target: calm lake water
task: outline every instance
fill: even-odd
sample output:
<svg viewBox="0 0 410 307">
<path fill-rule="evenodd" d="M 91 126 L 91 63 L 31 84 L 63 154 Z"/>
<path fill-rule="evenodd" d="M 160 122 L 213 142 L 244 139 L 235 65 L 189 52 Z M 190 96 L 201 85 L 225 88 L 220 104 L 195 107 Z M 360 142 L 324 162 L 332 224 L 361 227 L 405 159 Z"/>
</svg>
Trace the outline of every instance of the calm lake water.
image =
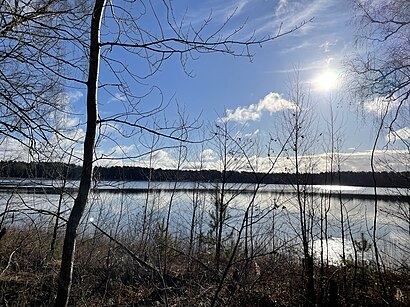
<svg viewBox="0 0 410 307">
<path fill-rule="evenodd" d="M 376 202 L 373 188 L 345 186 L 311 186 L 301 187 L 303 199 L 297 197 L 296 187 L 287 185 L 226 184 L 225 189 L 224 202 L 228 208 L 228 213 L 224 228 L 227 236 L 235 237 L 246 216 L 245 223 L 247 231 L 252 233 L 254 246 L 275 248 L 283 245 L 292 246 L 297 250 L 300 243 L 300 204 L 303 204 L 312 239 L 312 248 L 318 252 L 326 239 L 326 254 L 330 262 L 340 263 L 343 228 L 346 245 L 345 250 L 346 256 L 353 255 L 355 246 L 353 242 L 359 240 L 363 236 L 368 240 L 372 240 Z M 216 201 L 221 199 L 221 184 L 182 182 L 97 182 L 93 189 L 82 225 L 84 231 L 93 231 L 89 220 L 107 229 L 115 230 L 116 235 L 139 235 L 143 227 L 147 233 L 155 233 L 166 220 L 169 212 L 170 230 L 172 236 L 187 240 L 193 230 L 196 236 L 205 235 L 211 231 L 211 223 Z M 67 192 L 60 197 L 62 182 L 46 180 L 0 180 L 0 212 L 8 212 L 2 215 L 5 223 L 29 223 L 34 220 L 45 225 L 52 224 L 50 216 L 43 213 L 56 212 L 60 203 L 65 216 L 72 205 L 78 181 L 69 181 L 64 184 Z M 410 206 L 406 199 L 409 191 L 404 189 L 377 188 L 378 217 L 376 237 L 379 249 L 386 264 L 395 265 L 402 263 L 410 264 L 410 231 L 409 226 Z M 373 248 L 365 252 L 365 259 L 373 259 Z M 39 215 L 39 209 L 43 214 Z"/>
</svg>

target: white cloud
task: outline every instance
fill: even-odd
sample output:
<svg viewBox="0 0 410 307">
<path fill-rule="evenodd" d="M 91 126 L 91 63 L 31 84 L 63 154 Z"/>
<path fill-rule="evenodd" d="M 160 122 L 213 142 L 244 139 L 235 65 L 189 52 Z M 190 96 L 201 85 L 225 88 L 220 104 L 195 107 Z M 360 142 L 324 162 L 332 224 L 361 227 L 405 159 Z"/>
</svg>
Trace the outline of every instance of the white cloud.
<svg viewBox="0 0 410 307">
<path fill-rule="evenodd" d="M 249 2 L 248 0 L 240 0 L 238 4 L 237 2 L 237 7 L 235 8 L 235 12 L 236 14 L 240 14 L 243 10 L 245 7 Z"/>
<path fill-rule="evenodd" d="M 243 123 L 250 121 L 256 121 L 260 119 L 262 114 L 265 110 L 271 114 L 277 112 L 287 109 L 294 109 L 297 107 L 294 103 L 282 98 L 280 94 L 271 92 L 262 99 L 256 104 L 252 104 L 247 107 L 237 107 L 235 110 L 229 109 L 226 110 L 226 116 L 219 120 L 223 122 L 230 121 L 234 121 L 238 122 Z"/>
<path fill-rule="evenodd" d="M 52 115 L 50 116 L 54 122 L 54 126 L 55 130 L 65 134 L 70 137 L 70 135 L 67 134 L 73 133 L 71 132 L 75 130 L 80 126 L 80 119 L 78 116 L 74 116 L 67 113 L 57 111 Z"/>
<path fill-rule="evenodd" d="M 283 14 L 283 13 L 285 10 L 288 4 L 288 0 L 279 0 L 279 2 L 275 12 L 275 16 L 279 16 L 279 15 Z"/>
<path fill-rule="evenodd" d="M 67 108 L 69 105 L 79 101 L 83 96 L 83 93 L 77 90 L 73 90 L 73 91 L 59 93 L 56 97 L 56 100 L 53 102 L 60 108 Z"/>
<path fill-rule="evenodd" d="M 179 162 L 167 151 L 163 149 L 158 149 L 151 152 L 142 152 L 136 145 L 132 144 L 130 145 L 116 145 L 108 149 L 100 148 L 97 152 L 97 156 L 104 158 L 97 161 L 97 164 L 103 166 L 127 166 L 150 167 L 157 169 L 161 168 L 164 169 L 175 169 Z M 184 169 L 184 166 L 180 167 Z"/>
<path fill-rule="evenodd" d="M 274 173 L 286 172 L 293 173 L 295 170 L 295 159 L 291 155 L 290 157 L 282 156 L 278 158 L 252 155 L 248 157 L 239 156 L 231 161 L 228 166 L 228 170 L 239 171 L 250 171 L 265 172 L 270 170 Z M 110 155 L 114 159 L 109 161 L 107 165 L 128 165 L 146 167 L 151 166 L 155 168 L 170 169 L 175 169 L 178 162 L 168 151 L 161 149 L 152 153 L 152 159 L 150 163 L 148 154 L 136 159 L 122 160 L 115 160 L 114 155 Z M 376 171 L 409 171 L 408 156 L 408 152 L 404 150 L 376 150 L 374 153 Z M 371 160 L 372 150 L 365 151 L 333 153 L 339 156 L 341 163 L 340 170 L 356 172 L 364 171 L 371 172 Z M 317 173 L 330 171 L 329 166 L 329 161 L 330 157 L 329 153 L 320 153 L 299 157 L 299 170 L 308 172 Z M 208 148 L 201 152 L 202 161 L 196 160 L 183 164 L 180 168 L 194 170 L 200 169 L 221 170 L 223 164 L 214 150 Z M 121 146 L 121 150 L 126 151 L 131 155 L 137 149 L 132 146 Z M 116 148 L 118 156 L 124 156 L 123 152 L 119 152 L 120 148 Z M 272 161 L 277 160 L 275 165 L 272 169 Z M 0 151 L 4 158 L 6 154 L 4 151 Z M 12 149 L 13 154 L 17 152 Z"/>
<path fill-rule="evenodd" d="M 136 152 L 136 146 L 133 144 L 129 146 L 121 145 L 114 146 L 112 149 L 112 155 L 116 157 L 120 157 L 130 155 L 134 155 Z"/>
<path fill-rule="evenodd" d="M 330 52 L 332 47 L 336 45 L 337 41 L 336 39 L 335 41 L 331 42 L 330 41 L 326 41 L 319 46 L 320 48 L 321 49 L 326 53 Z"/>
<path fill-rule="evenodd" d="M 378 97 L 373 100 L 364 102 L 363 105 L 364 110 L 368 112 L 378 116 L 382 116 L 387 113 L 388 113 L 393 110 L 397 106 L 398 102 L 396 100 L 392 99 L 387 99 L 380 97 Z"/>
<path fill-rule="evenodd" d="M 3 138 L 2 138 L 0 143 L 1 147 L 0 152 L 0 160 L 6 161 L 7 160 L 21 160 L 23 161 L 28 159 L 29 153 L 28 148 L 28 144 L 26 145 L 22 145 L 25 144 L 23 140 L 20 142 L 10 137 L 5 137 Z"/>
<path fill-rule="evenodd" d="M 376 163 L 376 171 L 389 171 L 393 169 L 397 171 L 404 171 L 408 170 L 407 163 L 402 159 L 408 152 L 400 150 L 375 150 L 374 155 Z M 364 171 L 371 171 L 371 156 L 372 152 L 370 151 L 364 151 L 351 153 L 347 152 L 333 153 L 339 156 L 341 163 L 341 171 L 351 171 L 355 172 Z M 238 157 L 235 162 L 228 167 L 229 170 L 242 171 L 249 171 L 253 169 L 262 172 L 270 170 L 272 166 L 272 162 L 276 157 L 256 156 L 249 156 L 248 158 Z M 299 156 L 299 169 L 302 171 L 317 173 L 329 171 L 329 161 L 330 157 L 328 153 Z M 278 158 L 275 165 L 272 170 L 273 173 L 287 172 L 294 173 L 295 163 L 294 157 L 289 157 L 283 156 Z M 220 169 L 221 161 L 216 160 L 208 161 L 201 165 L 205 169 Z M 249 163 L 253 164 L 250 167 Z"/>
<path fill-rule="evenodd" d="M 203 10 L 202 8 L 193 10 L 188 12 L 186 19 L 190 21 L 185 24 L 187 24 L 196 26 L 201 23 L 212 13 L 212 20 L 218 21 L 222 23 L 226 22 L 229 17 L 230 19 L 232 15 L 237 16 L 247 9 L 245 9 L 247 5 L 252 1 L 248 0 L 242 0 L 236 1 L 216 1 L 212 6 L 212 11 L 207 5 Z"/>
<path fill-rule="evenodd" d="M 297 45 L 292 44 L 291 47 L 287 48 L 283 48 L 283 49 L 279 51 L 282 54 L 287 54 L 294 51 L 299 51 L 302 49 L 312 48 L 313 44 L 311 41 L 305 41 Z"/>
<path fill-rule="evenodd" d="M 386 136 L 386 140 L 389 141 L 404 140 L 409 140 L 410 138 L 410 127 L 405 127 L 391 132 Z"/>
<path fill-rule="evenodd" d="M 339 157 L 341 161 L 341 171 L 371 171 L 371 160 L 372 150 L 364 150 L 366 151 L 361 151 L 346 153 L 344 152 L 336 153 Z M 404 171 L 407 166 L 401 163 L 402 157 L 407 154 L 406 151 L 398 150 L 375 150 L 374 153 L 375 165 L 376 171 L 389 171 L 389 166 L 398 171 Z M 329 154 L 325 153 L 315 155 L 302 157 L 302 159 L 311 159 L 313 158 L 318 160 L 316 171 L 319 172 L 331 171 L 327 168 L 329 165 Z"/>
<path fill-rule="evenodd" d="M 210 149 L 204 149 L 201 154 L 201 158 L 204 162 L 213 161 L 217 158 L 215 153 L 214 150 Z"/>
<path fill-rule="evenodd" d="M 275 12 L 275 19 L 265 23 L 263 27 L 258 30 L 261 31 L 266 31 L 269 29 L 276 29 L 279 19 L 283 26 L 281 30 L 286 31 L 292 29 L 304 22 L 307 21 L 316 16 L 322 11 L 332 5 L 334 1 L 324 0 L 304 0 L 300 1 L 279 1 L 278 5 Z M 302 28 L 302 32 L 306 31 L 313 26 L 311 24 L 306 25 Z"/>
<path fill-rule="evenodd" d="M 83 93 L 77 90 L 73 91 L 71 91 L 66 93 L 66 94 L 68 98 L 71 103 L 79 101 L 81 97 L 82 98 L 83 97 Z"/>
<path fill-rule="evenodd" d="M 33 140 L 21 140 L 19 141 L 10 137 L 3 137 L 0 141 L 0 160 L 7 161 L 7 160 L 28 161 L 55 161 L 62 162 L 79 163 L 82 155 L 81 144 L 76 142 L 73 142 L 66 138 L 59 138 L 55 135 L 52 135 L 48 140 L 47 144 L 38 140 L 32 143 Z"/>
<path fill-rule="evenodd" d="M 108 103 L 113 102 L 122 102 L 126 101 L 126 96 L 124 94 L 120 93 L 115 93 L 108 101 Z"/>
<path fill-rule="evenodd" d="M 237 138 L 246 139 L 250 139 L 254 138 L 258 136 L 259 133 L 260 135 L 260 131 L 261 130 L 257 129 L 253 132 L 249 133 L 238 133 L 234 136 Z"/>
<path fill-rule="evenodd" d="M 175 168 L 177 161 L 171 157 L 171 155 L 166 151 L 162 149 L 155 151 L 152 155 L 152 164 L 154 168 L 159 168 L 168 169 Z"/>
<path fill-rule="evenodd" d="M 27 161 L 33 159 L 40 161 L 61 161 L 75 163 L 79 162 L 77 158 L 82 156 L 82 141 L 85 135 L 83 128 L 80 123 L 81 118 L 72 112 L 72 104 L 83 97 L 83 93 L 79 91 L 75 90 L 74 91 L 64 92 L 57 94 L 53 103 L 57 107 L 45 114 L 43 119 L 47 121 L 48 128 L 39 130 L 35 129 L 33 137 L 29 138 L 23 137 L 23 134 L 15 134 L 16 138 L 20 139 L 19 141 L 11 137 L 1 136 L 0 141 L 1 146 L 0 153 L 0 158 L 4 160 L 18 160 Z"/>
</svg>

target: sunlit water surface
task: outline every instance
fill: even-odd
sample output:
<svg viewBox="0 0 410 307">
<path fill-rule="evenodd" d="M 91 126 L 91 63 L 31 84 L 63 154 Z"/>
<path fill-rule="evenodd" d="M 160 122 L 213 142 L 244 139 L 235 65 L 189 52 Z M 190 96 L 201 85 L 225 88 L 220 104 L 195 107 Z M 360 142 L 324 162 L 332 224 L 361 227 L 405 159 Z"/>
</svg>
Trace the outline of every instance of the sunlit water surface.
<svg viewBox="0 0 410 307">
<path fill-rule="evenodd" d="M 316 259 L 325 259 L 334 264 L 340 264 L 344 245 L 344 254 L 347 260 L 359 255 L 368 261 L 374 258 L 374 248 L 363 251 L 357 249 L 363 237 L 373 246 L 375 204 L 374 189 L 365 187 L 339 186 L 317 186 L 299 187 L 301 197 L 296 193 L 297 187 L 289 185 L 226 184 L 224 202 L 228 207 L 228 216 L 224 227 L 226 234 L 234 237 L 240 227 L 244 225 L 253 233 L 255 245 L 273 249 L 285 244 L 300 248 L 300 209 L 305 210 L 312 239 L 311 243 Z M 157 231 L 165 222 L 169 216 L 171 235 L 180 238 L 188 238 L 193 227 L 196 236 L 208 234 L 216 201 L 221 199 L 222 184 L 185 182 L 181 183 L 165 182 L 99 182 L 92 191 L 82 225 L 84 231 L 94 231 L 90 221 L 106 229 L 115 229 L 120 234 L 139 235 L 144 222 L 149 225 L 150 231 Z M 74 190 L 79 182 L 69 181 L 64 184 L 72 193 L 64 193 L 62 197 L 58 194 L 63 182 L 30 180 L 23 181 L 3 180 L 0 184 L 3 188 L 0 192 L 0 205 L 3 209 L 4 223 L 28 223 L 33 220 L 39 223 L 50 224 L 50 212 L 56 212 L 60 203 L 62 215 L 67 215 L 74 201 Z M 409 226 L 409 204 L 397 196 L 408 195 L 405 189 L 396 190 L 380 188 L 376 192 L 379 197 L 377 204 L 378 213 L 376 237 L 376 243 L 386 264 L 397 265 L 404 262 L 409 264 L 410 231 Z M 24 189 L 12 191 L 13 186 L 20 186 Z M 43 189 L 49 187 L 57 187 L 57 190 Z M 249 219 L 243 220 L 246 212 Z M 344 233 L 344 244 L 342 244 L 342 233 Z"/>
</svg>

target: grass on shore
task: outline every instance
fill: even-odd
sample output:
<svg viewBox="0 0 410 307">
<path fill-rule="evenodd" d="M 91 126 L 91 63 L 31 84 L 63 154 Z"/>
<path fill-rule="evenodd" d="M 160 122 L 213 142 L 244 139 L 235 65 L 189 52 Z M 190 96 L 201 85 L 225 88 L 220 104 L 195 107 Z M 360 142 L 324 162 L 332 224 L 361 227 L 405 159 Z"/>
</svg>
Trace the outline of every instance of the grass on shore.
<svg viewBox="0 0 410 307">
<path fill-rule="evenodd" d="M 121 238 L 121 242 L 131 251 L 149 261 L 162 275 L 140 266 L 122 247 L 99 232 L 79 236 L 78 240 L 70 306 L 210 306 L 221 283 L 221 277 L 229 258 L 223 259 L 220 271 L 216 272 L 212 253 L 197 250 L 189 256 L 184 242 L 173 241 L 173 247 L 167 249 L 166 270 L 164 263 L 165 250 L 158 240 L 153 239 L 144 251 L 141 250 L 141 243 L 131 238 Z M 44 230 L 29 227 L 9 229 L 6 234 L 0 241 L 0 306 L 52 306 L 56 292 L 62 242 L 59 236 L 53 255 L 50 254 L 51 234 Z M 215 303 L 216 306 L 304 306 L 304 274 L 300 259 L 290 251 L 284 250 L 251 259 L 244 259 L 243 251 L 239 252 L 229 269 Z M 374 265 L 367 263 L 365 267 L 359 267 L 350 262 L 343 267 L 325 266 L 315 268 L 317 306 L 332 306 L 336 303 L 340 306 L 382 306 L 388 303 L 392 306 L 410 306 L 410 273 L 407 267 L 393 271 L 387 269 L 383 274 L 384 290 L 380 284 Z"/>
</svg>

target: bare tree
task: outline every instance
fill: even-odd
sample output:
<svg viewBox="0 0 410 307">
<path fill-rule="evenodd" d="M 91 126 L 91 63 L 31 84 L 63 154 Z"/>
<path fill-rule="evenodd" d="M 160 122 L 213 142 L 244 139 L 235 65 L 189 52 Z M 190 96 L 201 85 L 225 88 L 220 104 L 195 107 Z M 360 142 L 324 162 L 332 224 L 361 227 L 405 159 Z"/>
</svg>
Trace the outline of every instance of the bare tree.
<svg viewBox="0 0 410 307">
<path fill-rule="evenodd" d="M 220 303 L 230 305 L 235 298 L 235 289 L 231 291 L 231 296 L 228 301 L 219 302 L 219 296 L 226 282 L 229 273 L 235 263 L 239 267 L 233 275 L 233 283 L 238 284 L 242 278 L 244 283 L 248 283 L 246 288 L 251 289 L 254 287 L 261 273 L 259 265 L 254 260 L 261 255 L 272 254 L 277 251 L 269 249 L 269 243 L 264 245 L 268 250 L 261 248 L 258 252 L 254 246 L 254 242 L 255 238 L 258 234 L 252 231 L 253 226 L 262 222 L 269 214 L 274 209 L 268 207 L 261 210 L 259 214 L 255 214 L 257 203 L 257 199 L 264 180 L 274 169 L 283 152 L 288 140 L 283 145 L 278 148 L 278 152 L 273 156 L 272 146 L 270 141 L 266 148 L 269 157 L 267 162 L 264 166 L 264 173 L 257 173 L 258 167 L 259 150 L 254 151 L 255 147 L 251 138 L 243 137 L 239 134 L 231 136 L 228 132 L 226 121 L 224 126 L 218 126 L 223 130 L 222 149 L 229 144 L 229 161 L 234 158 L 230 165 L 231 167 L 236 165 L 242 168 L 247 168 L 254 176 L 254 183 L 246 187 L 236 186 L 239 191 L 233 194 L 228 201 L 232 201 L 234 197 L 238 197 L 243 190 L 247 190 L 248 193 L 242 208 L 237 224 L 231 226 L 234 234 L 221 275 L 219 278 L 219 283 L 212 300 L 211 306 L 215 306 Z M 224 140 L 229 142 L 224 143 Z"/>
<path fill-rule="evenodd" d="M 213 140 L 212 140 L 214 151 L 218 159 L 218 169 L 221 175 L 219 181 L 215 184 L 214 205 L 211 210 L 210 214 L 211 218 L 211 230 L 215 232 L 215 251 L 216 271 L 220 268 L 221 257 L 223 252 L 223 243 L 226 239 L 226 225 L 230 217 L 230 206 L 233 201 L 240 193 L 240 189 L 235 189 L 235 191 L 230 191 L 229 185 L 231 172 L 230 171 L 242 169 L 246 165 L 248 161 L 244 160 L 244 153 L 249 147 L 250 143 L 243 139 L 236 137 L 237 131 L 235 126 L 228 121 L 224 121 L 216 124 L 213 131 Z"/>
<path fill-rule="evenodd" d="M 33 0 L 25 1 L 13 1 L 1 0 L 0 5 L 0 110 L 1 117 L 0 126 L 0 132 L 2 139 L 6 138 L 13 140 L 34 150 L 36 142 L 48 142 L 48 138 L 52 135 L 62 135 L 56 128 L 55 115 L 56 110 L 64 111 L 65 105 L 61 95 L 66 80 L 75 80 L 66 74 L 77 65 L 77 58 L 69 58 L 70 48 L 65 49 L 67 39 L 71 39 L 74 45 L 78 42 L 74 33 L 66 34 L 68 29 L 67 22 L 62 19 L 63 15 L 67 20 L 74 16 L 80 19 L 84 16 L 83 10 L 85 6 L 79 1 L 65 1 L 49 0 L 37 1 Z"/>
<path fill-rule="evenodd" d="M 374 175 L 377 168 L 377 161 L 374 153 L 386 130 L 388 134 L 388 142 L 387 146 L 392 145 L 392 138 L 396 140 L 401 138 L 394 137 L 402 134 L 408 127 L 408 122 L 403 120 L 409 112 L 410 80 L 410 64 L 409 60 L 410 50 L 410 2 L 401 0 L 391 0 L 383 2 L 365 1 L 355 1 L 356 11 L 355 21 L 358 29 L 358 42 L 362 52 L 350 62 L 350 68 L 353 73 L 352 83 L 355 92 L 362 101 L 370 101 L 377 104 L 380 115 L 377 119 L 377 134 L 373 145 L 371 157 L 371 168 Z M 373 174 L 374 186 L 374 212 L 372 242 L 375 255 L 379 281 L 384 299 L 388 301 L 388 290 L 382 274 L 382 267 L 377 240 L 378 217 L 377 180 Z"/>
<path fill-rule="evenodd" d="M 312 112 L 312 107 L 310 99 L 309 90 L 304 88 L 301 83 L 299 72 L 296 70 L 290 81 L 289 88 L 289 94 L 290 100 L 294 104 L 294 108 L 286 111 L 283 120 L 283 136 L 289 135 L 286 143 L 281 141 L 285 145 L 284 154 L 288 162 L 287 171 L 295 175 L 294 182 L 291 182 L 295 193 L 295 200 L 293 201 L 297 209 L 299 227 L 296 234 L 301 238 L 303 257 L 303 268 L 306 275 L 305 284 L 305 305 L 308 306 L 316 304 L 316 298 L 314 272 L 313 249 L 314 230 L 317 204 L 312 192 L 311 175 L 316 171 L 317 163 L 313 156 L 316 148 L 317 133 L 314 123 L 314 116 Z"/>
<path fill-rule="evenodd" d="M 364 1 L 356 1 L 356 15 L 355 19 L 358 29 L 358 42 L 361 46 L 365 46 L 368 52 L 357 56 L 353 61 L 351 67 L 355 73 L 353 82 L 356 86 L 355 87 L 364 97 L 371 98 L 376 96 L 395 99 L 399 104 L 398 109 L 404 107 L 408 108 L 408 98 L 410 94 L 409 65 L 410 23 L 410 4 L 404 0 L 389 0 L 384 2 Z"/>
<path fill-rule="evenodd" d="M 268 42 L 292 32 L 305 23 L 287 31 L 280 29 L 274 36 L 239 38 L 241 28 L 230 31 L 226 27 L 232 16 L 222 25 L 211 26 L 211 16 L 196 27 L 192 24 L 185 25 L 176 19 L 171 2 L 164 1 L 156 7 L 150 2 L 109 1 L 104 0 L 86 1 L 10 1 L 2 0 L 0 16 L 0 40 L 4 51 L 0 57 L 2 111 L 8 120 L 1 123 L 4 135 L 21 140 L 13 135 L 16 131 L 31 141 L 41 139 L 48 141 L 48 135 L 57 133 L 49 123 L 49 109 L 56 109 L 57 95 L 64 85 L 77 86 L 86 91 L 86 129 L 83 147 L 81 179 L 78 192 L 67 223 L 56 302 L 57 306 L 67 306 L 70 291 L 78 226 L 86 206 L 92 179 L 98 133 L 103 125 L 114 127 L 120 135 L 127 137 L 139 134 L 143 131 L 179 141 L 179 137 L 173 134 L 177 127 L 167 124 L 148 129 L 147 117 L 163 110 L 162 102 L 145 110 L 140 104 L 143 98 L 159 90 L 154 86 L 141 90 L 141 80 L 145 80 L 157 72 L 165 61 L 173 56 L 178 56 L 184 69 L 188 72 L 186 64 L 188 60 L 201 54 L 217 52 L 237 56 L 252 57 L 250 47 Z M 122 96 L 123 111 L 102 118 L 97 110 L 99 105 L 97 95 L 101 88 L 114 97 L 118 90 Z M 140 72 L 139 67 L 126 62 L 126 57 L 145 61 L 147 70 Z M 104 68 L 115 81 L 99 76 L 100 66 Z M 151 21 L 153 29 L 145 28 L 147 20 Z M 115 53 L 119 48 L 121 52 Z"/>
</svg>

